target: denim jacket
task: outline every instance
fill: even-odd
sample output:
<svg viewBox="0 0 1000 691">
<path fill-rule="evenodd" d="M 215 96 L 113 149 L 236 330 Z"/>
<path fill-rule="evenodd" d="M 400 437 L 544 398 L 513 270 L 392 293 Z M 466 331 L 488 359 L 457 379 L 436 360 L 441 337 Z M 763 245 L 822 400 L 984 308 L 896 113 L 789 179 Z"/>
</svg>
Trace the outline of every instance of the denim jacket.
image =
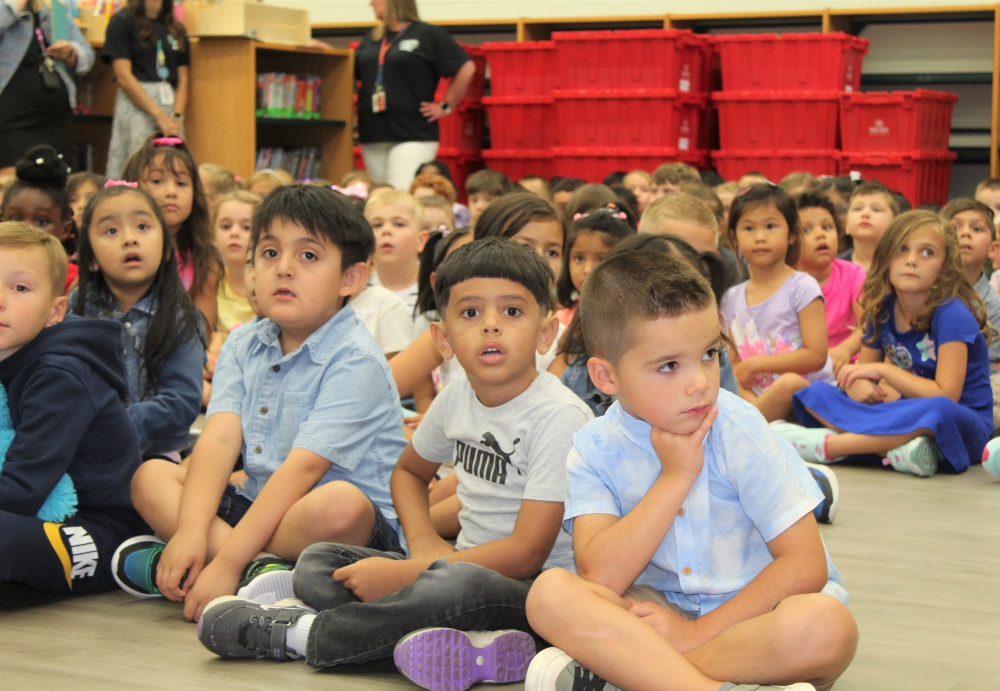
<svg viewBox="0 0 1000 691">
<path fill-rule="evenodd" d="M 123 327 L 123 347 L 128 383 L 127 411 L 137 430 L 141 453 L 145 456 L 167 453 L 184 449 L 188 445 L 189 430 L 201 410 L 203 368 L 206 361 L 204 344 L 199 333 L 182 344 L 162 363 L 156 389 L 150 392 L 147 379 L 142 368 L 146 335 L 157 306 L 153 296 L 146 295 L 126 313 L 122 312 L 118 303 L 107 294 L 87 303 L 84 307 L 84 317 L 117 320 Z M 76 302 L 76 290 L 70 295 L 70 305 Z"/>
<path fill-rule="evenodd" d="M 31 42 L 36 40 L 32 26 L 31 12 L 26 10 L 18 13 L 15 8 L 15 0 L 0 0 L 0 93 L 1 95 L 20 64 Z M 95 53 L 73 21 L 69 21 L 69 41 L 76 50 L 77 62 L 74 73 L 62 62 L 56 61 L 60 77 L 67 87 L 71 108 L 76 106 L 77 89 L 74 75 L 84 75 L 90 71 L 95 61 Z M 48 44 L 54 43 L 51 10 L 43 4 L 39 11 L 41 29 Z"/>
</svg>

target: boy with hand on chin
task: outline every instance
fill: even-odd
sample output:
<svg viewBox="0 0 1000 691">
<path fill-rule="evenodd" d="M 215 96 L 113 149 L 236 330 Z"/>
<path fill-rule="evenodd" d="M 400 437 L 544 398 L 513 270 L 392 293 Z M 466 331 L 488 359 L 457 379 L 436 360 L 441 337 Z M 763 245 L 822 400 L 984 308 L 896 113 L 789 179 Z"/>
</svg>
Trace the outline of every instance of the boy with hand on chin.
<svg viewBox="0 0 1000 691">
<path fill-rule="evenodd" d="M 313 545 L 302 554 L 293 574 L 278 572 L 260 575 L 245 590 L 262 593 L 261 603 L 222 597 L 207 608 L 200 623 L 200 640 L 220 657 L 285 659 L 303 657 L 315 668 L 362 663 L 394 656 L 397 667 L 408 678 L 428 689 L 463 688 L 482 681 L 512 682 L 522 679 L 535 648 L 523 609 L 528 590 L 537 573 L 550 567 L 574 568 L 568 536 L 560 530 L 565 492 L 565 461 L 574 434 L 592 417 L 588 407 L 550 373 L 536 371 L 535 352 L 546 353 L 556 336 L 557 322 L 550 314 L 552 273 L 545 260 L 529 249 L 502 238 L 486 238 L 457 249 L 438 267 L 434 293 L 443 319 L 430 327 L 444 357 L 457 357 L 469 378 L 449 385 L 435 399 L 396 466 L 391 483 L 394 501 L 408 542 L 410 557 L 340 544 Z M 427 487 L 442 459 L 453 458 L 458 481 L 461 531 L 454 547 L 438 536 L 430 520 Z M 276 597 L 293 594 L 319 614 L 297 607 L 269 607 Z"/>
<path fill-rule="evenodd" d="M 186 467 L 155 459 L 140 467 L 132 481 L 132 502 L 163 542 L 149 535 L 122 544 L 116 553 L 115 572 L 120 585 L 133 594 L 183 600 L 185 617 L 196 620 L 209 600 L 236 592 L 239 581 L 273 568 L 286 569 L 311 544 L 328 540 L 399 552 L 396 518 L 387 484 L 397 458 L 404 448 L 398 395 L 383 354 L 345 299 L 365 283 L 374 240 L 365 218 L 343 197 L 328 189 L 297 184 L 272 192 L 254 213 L 250 242 L 254 252 L 253 282 L 257 308 L 263 318 L 233 332 L 218 360 L 206 422 Z M 247 480 L 242 487 L 229 484 L 230 474 L 242 453 Z"/>
<path fill-rule="evenodd" d="M 719 387 L 718 349 L 721 345 L 718 309 L 708 283 L 689 266 L 668 255 L 639 251 L 608 259 L 587 277 L 580 305 L 590 376 L 601 391 L 618 397 L 608 413 L 577 432 L 567 465 L 566 528 L 572 531 L 578 575 L 555 569 L 538 577 L 527 599 L 528 620 L 536 632 L 556 646 L 535 656 L 528 673 L 526 689 L 572 689 L 586 681 L 594 688 L 709 690 L 758 687 L 740 684 L 832 683 L 853 659 L 858 633 L 839 576 L 827 557 L 812 512 L 823 496 L 792 448 L 774 435 L 757 409 Z"/>
</svg>

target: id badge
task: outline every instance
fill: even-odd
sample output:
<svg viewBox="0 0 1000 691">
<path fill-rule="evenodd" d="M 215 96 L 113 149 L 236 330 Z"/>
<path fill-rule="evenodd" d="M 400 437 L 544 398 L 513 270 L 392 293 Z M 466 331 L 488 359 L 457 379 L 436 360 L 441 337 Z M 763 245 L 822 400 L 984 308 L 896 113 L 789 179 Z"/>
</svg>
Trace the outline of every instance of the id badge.
<svg viewBox="0 0 1000 691">
<path fill-rule="evenodd" d="M 385 90 L 375 90 L 372 95 L 372 109 L 374 113 L 380 113 L 385 111 L 387 107 L 386 94 Z"/>
<path fill-rule="evenodd" d="M 47 58 L 39 67 L 39 71 L 41 75 L 44 88 L 50 90 L 59 90 L 60 86 L 60 79 L 51 58 Z"/>
<path fill-rule="evenodd" d="M 174 98 L 173 97 L 173 93 L 169 83 L 165 81 L 161 81 L 159 84 L 159 98 L 162 105 L 168 106 L 172 106 Z"/>
</svg>

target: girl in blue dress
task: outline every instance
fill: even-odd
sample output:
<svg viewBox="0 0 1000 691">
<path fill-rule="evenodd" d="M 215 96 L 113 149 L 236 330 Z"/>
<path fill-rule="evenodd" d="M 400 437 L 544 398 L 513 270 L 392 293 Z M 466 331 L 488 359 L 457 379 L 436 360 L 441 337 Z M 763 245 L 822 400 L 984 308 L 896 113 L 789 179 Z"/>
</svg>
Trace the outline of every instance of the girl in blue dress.
<svg viewBox="0 0 1000 691">
<path fill-rule="evenodd" d="M 930 211 L 914 210 L 898 216 L 879 241 L 870 273 L 863 287 L 863 345 L 857 364 L 843 366 L 838 376 L 839 388 L 818 382 L 795 394 L 794 411 L 808 428 L 783 424 L 776 431 L 790 441 L 807 462 L 831 463 L 852 455 L 881 455 L 895 470 L 927 478 L 940 468 L 957 474 L 978 461 L 992 428 L 992 407 L 987 346 L 989 328 L 984 305 L 962 273 L 957 236 L 952 227 Z"/>
</svg>

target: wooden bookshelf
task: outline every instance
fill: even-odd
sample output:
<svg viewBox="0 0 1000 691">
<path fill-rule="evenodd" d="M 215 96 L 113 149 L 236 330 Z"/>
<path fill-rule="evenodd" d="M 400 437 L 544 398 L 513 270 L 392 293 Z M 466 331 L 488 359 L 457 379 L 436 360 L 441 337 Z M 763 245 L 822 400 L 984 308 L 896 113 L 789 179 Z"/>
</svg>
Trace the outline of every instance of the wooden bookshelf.
<svg viewBox="0 0 1000 691">
<path fill-rule="evenodd" d="M 187 113 L 186 128 L 188 142 L 198 161 L 215 163 L 226 167 L 244 179 L 254 172 L 258 147 L 319 147 L 321 156 L 320 177 L 336 180 L 352 168 L 352 122 L 353 56 L 352 51 L 268 44 L 241 37 L 202 37 L 191 41 L 192 74 L 190 106 Z M 270 119 L 256 117 L 256 93 L 257 73 L 280 72 L 318 75 L 322 79 L 319 120 Z"/>
</svg>

